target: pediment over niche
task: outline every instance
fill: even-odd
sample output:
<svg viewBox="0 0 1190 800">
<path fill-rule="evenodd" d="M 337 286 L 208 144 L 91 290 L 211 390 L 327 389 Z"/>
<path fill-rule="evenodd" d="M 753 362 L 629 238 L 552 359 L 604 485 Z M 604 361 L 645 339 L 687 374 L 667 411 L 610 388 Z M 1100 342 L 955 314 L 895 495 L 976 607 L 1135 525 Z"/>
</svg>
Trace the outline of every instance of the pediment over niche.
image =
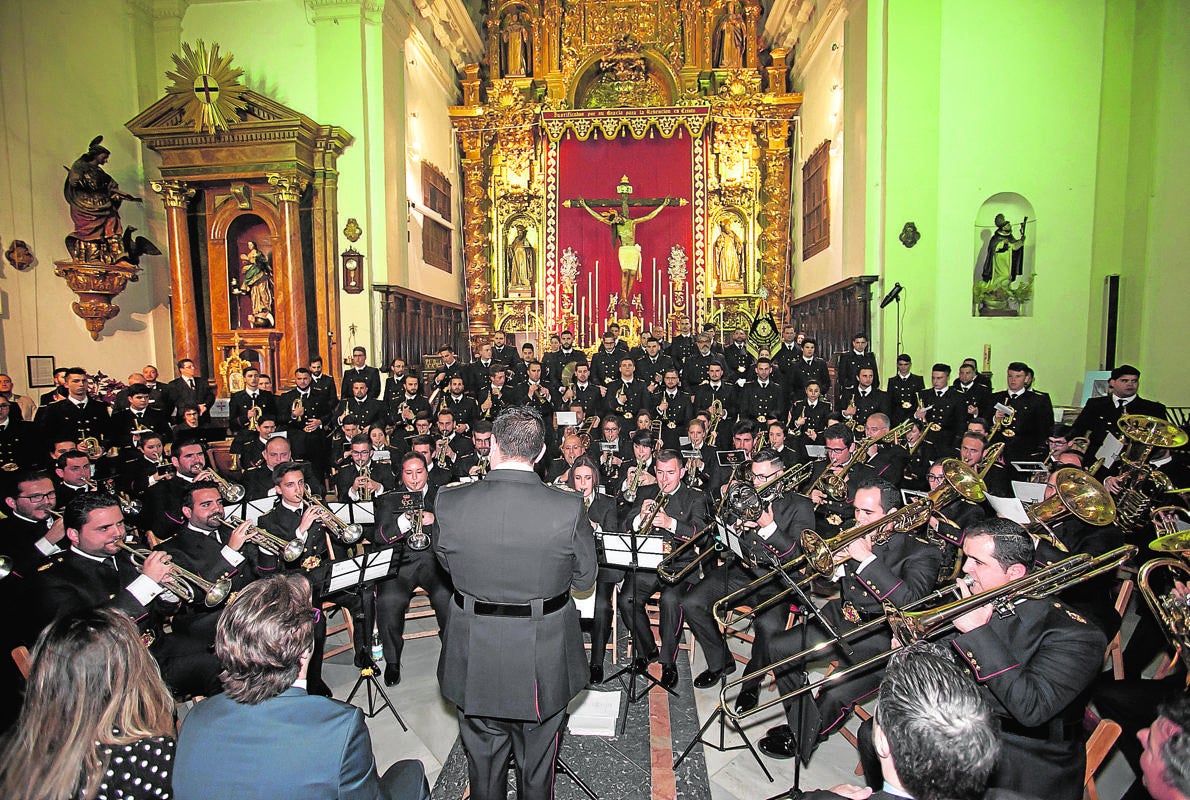
<svg viewBox="0 0 1190 800">
<path fill-rule="evenodd" d="M 187 97 L 170 92 L 143 110 L 125 125 L 129 131 L 162 157 L 162 178 L 215 178 L 260 174 L 264 170 L 292 170 L 307 177 L 320 167 L 320 154 L 330 150 L 337 156 L 354 140 L 350 133 L 338 126 L 322 125 L 301 113 L 250 89 L 242 89 L 243 105 L 229 121 L 227 130 L 208 133 L 185 122 Z"/>
</svg>

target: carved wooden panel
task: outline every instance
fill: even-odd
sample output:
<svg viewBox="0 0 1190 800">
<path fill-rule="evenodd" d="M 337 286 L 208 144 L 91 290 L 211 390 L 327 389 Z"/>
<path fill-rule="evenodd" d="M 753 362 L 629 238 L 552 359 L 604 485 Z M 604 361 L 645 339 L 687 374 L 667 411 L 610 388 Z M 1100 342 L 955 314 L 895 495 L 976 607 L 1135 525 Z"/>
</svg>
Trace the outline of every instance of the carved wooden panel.
<svg viewBox="0 0 1190 800">
<path fill-rule="evenodd" d="M 816 353 L 827 360 L 834 371 L 833 357 L 850 347 L 852 336 L 861 332 L 871 338 L 871 285 L 877 280 L 877 276 L 861 276 L 847 279 L 809 295 L 795 299 L 790 305 L 787 319 L 800 331 L 817 340 Z"/>
<path fill-rule="evenodd" d="M 375 285 L 374 289 L 382 296 L 382 325 L 384 333 L 383 348 L 384 356 L 382 364 L 386 366 L 395 358 L 402 358 L 411 366 L 420 362 L 424 354 L 437 352 L 440 345 L 449 344 L 455 349 L 460 361 L 467 363 L 470 359 L 465 330 L 465 315 L 461 305 L 447 303 L 395 286 Z"/>
</svg>

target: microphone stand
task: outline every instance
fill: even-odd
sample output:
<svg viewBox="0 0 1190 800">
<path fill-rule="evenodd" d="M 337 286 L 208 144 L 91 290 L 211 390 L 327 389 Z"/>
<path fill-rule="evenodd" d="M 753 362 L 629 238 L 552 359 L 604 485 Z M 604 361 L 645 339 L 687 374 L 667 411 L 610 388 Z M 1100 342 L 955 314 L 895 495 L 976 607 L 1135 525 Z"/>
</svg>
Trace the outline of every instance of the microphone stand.
<svg viewBox="0 0 1190 800">
<path fill-rule="evenodd" d="M 851 656 L 855 653 L 830 622 L 825 617 L 798 583 L 781 568 L 781 563 L 777 556 L 766 549 L 761 553 L 765 561 L 775 569 L 780 579 L 796 597 L 800 609 L 806 609 L 805 616 L 800 625 L 800 651 L 806 650 L 807 628 L 811 620 L 816 620 L 846 656 Z M 793 786 L 789 790 L 768 800 L 776 800 L 783 798 L 798 800 L 805 794 L 800 785 L 802 759 L 800 751 L 795 757 Z M 813 701 L 813 696 L 798 698 L 797 727 L 797 738 L 799 750 L 803 749 L 804 744 L 801 740 L 804 718 L 805 703 Z M 799 669 L 804 685 L 808 680 L 803 659 Z"/>
</svg>

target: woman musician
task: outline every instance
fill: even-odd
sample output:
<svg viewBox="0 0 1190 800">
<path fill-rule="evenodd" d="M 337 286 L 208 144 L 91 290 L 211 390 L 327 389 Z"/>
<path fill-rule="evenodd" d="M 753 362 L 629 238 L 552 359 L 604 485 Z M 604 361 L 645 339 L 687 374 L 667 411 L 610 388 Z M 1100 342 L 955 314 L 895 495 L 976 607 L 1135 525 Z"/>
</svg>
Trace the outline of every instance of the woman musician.
<svg viewBox="0 0 1190 800">
<path fill-rule="evenodd" d="M 597 533 L 618 531 L 620 527 L 615 500 L 599 492 L 599 468 L 593 458 L 584 454 L 575 459 L 566 482 L 567 486 L 582 494 L 589 520 Z M 606 646 L 610 636 L 612 620 L 612 597 L 615 586 L 623 580 L 626 572 L 623 568 L 607 566 L 601 549 L 601 564 L 598 571 L 593 626 L 591 632 L 591 684 L 602 683 L 604 676 L 604 661 Z"/>
</svg>

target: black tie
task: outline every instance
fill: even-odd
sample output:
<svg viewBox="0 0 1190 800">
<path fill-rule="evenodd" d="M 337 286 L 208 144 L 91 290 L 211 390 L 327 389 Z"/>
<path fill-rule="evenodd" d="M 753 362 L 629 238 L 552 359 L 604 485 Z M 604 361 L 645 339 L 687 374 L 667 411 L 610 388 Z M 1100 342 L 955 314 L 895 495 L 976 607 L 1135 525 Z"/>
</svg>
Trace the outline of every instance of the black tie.
<svg viewBox="0 0 1190 800">
<path fill-rule="evenodd" d="M 193 379 L 187 379 L 187 383 L 190 389 L 193 390 L 195 389 L 195 385 Z"/>
<path fill-rule="evenodd" d="M 939 390 L 936 390 L 936 396 L 940 398 L 943 394 L 942 390 L 941 389 L 937 389 Z"/>
</svg>

